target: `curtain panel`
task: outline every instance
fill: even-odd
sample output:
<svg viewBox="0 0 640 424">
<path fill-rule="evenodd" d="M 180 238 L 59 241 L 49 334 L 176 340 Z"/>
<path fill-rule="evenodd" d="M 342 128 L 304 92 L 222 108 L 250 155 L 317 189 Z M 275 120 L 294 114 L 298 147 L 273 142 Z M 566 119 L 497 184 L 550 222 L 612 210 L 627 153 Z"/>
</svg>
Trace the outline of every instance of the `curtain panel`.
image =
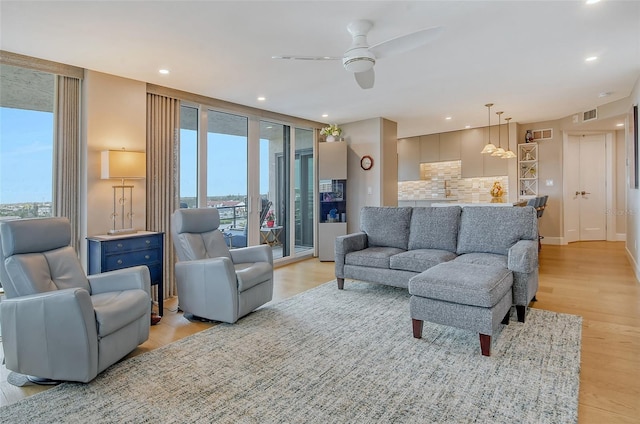
<svg viewBox="0 0 640 424">
<path fill-rule="evenodd" d="M 165 298 L 177 295 L 174 273 L 175 254 L 173 245 L 170 238 L 170 218 L 173 211 L 179 207 L 178 189 L 179 185 L 178 163 L 179 141 L 178 133 L 179 129 L 179 100 L 154 94 L 147 93 L 147 129 L 146 152 L 147 163 L 146 216 L 146 226 L 149 231 L 164 232 L 163 283 L 163 292 Z M 154 289 L 153 297 L 157 301 L 157 290 Z"/>
<path fill-rule="evenodd" d="M 71 244 L 77 252 L 79 251 L 80 223 L 80 137 L 80 92 L 81 82 L 78 78 L 57 75 L 55 99 L 55 132 L 53 170 L 53 216 L 67 217 L 71 225 Z"/>
</svg>

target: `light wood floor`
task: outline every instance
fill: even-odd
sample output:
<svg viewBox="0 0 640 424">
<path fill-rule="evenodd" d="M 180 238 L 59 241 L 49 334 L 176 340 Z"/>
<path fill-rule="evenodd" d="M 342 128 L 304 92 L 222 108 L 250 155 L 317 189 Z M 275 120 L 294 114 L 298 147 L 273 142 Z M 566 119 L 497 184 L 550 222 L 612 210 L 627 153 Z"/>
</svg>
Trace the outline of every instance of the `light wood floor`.
<svg viewBox="0 0 640 424">
<path fill-rule="evenodd" d="M 636 281 L 622 242 L 582 242 L 564 246 L 544 245 L 540 257 L 540 287 L 537 296 L 538 300 L 531 307 L 583 316 L 583 324 L 579 406 L 579 423 L 640 423 L 640 284 Z M 276 269 L 274 301 L 289 297 L 333 279 L 334 264 L 311 259 Z M 177 304 L 176 298 L 165 301 L 165 314 L 161 323 L 151 328 L 150 339 L 133 352 L 132 356 L 154 349 L 215 325 L 211 323 L 191 322 L 175 311 Z M 6 383 L 8 372 L 2 365 L 0 371 L 0 407 L 46 389 L 36 386 L 18 388 Z"/>
</svg>

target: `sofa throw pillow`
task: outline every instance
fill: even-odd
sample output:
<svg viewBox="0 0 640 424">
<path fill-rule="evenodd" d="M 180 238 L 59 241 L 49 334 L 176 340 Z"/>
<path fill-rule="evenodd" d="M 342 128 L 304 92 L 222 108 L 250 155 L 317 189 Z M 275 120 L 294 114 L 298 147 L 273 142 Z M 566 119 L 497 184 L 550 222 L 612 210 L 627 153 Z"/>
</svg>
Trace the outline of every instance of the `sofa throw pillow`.
<svg viewBox="0 0 640 424">
<path fill-rule="evenodd" d="M 368 246 L 374 246 L 393 247 L 406 250 L 408 246 L 409 231 L 412 209 L 411 207 L 364 207 L 361 209 L 360 222 L 360 229 L 367 234 Z"/>
<path fill-rule="evenodd" d="M 457 206 L 451 206 L 447 207 L 419 207 L 413 208 L 411 219 L 409 242 L 408 247 L 410 250 L 419 249 L 432 249 L 445 250 L 451 252 L 456 252 L 459 222 L 461 211 L 461 207 Z"/>
<path fill-rule="evenodd" d="M 523 207 L 509 207 L 476 206 L 463 208 L 461 215 L 460 226 L 458 236 L 457 255 L 468 253 L 479 252 L 507 255 L 510 247 L 520 240 L 537 240 L 537 215 L 535 209 L 529 206 Z"/>
</svg>

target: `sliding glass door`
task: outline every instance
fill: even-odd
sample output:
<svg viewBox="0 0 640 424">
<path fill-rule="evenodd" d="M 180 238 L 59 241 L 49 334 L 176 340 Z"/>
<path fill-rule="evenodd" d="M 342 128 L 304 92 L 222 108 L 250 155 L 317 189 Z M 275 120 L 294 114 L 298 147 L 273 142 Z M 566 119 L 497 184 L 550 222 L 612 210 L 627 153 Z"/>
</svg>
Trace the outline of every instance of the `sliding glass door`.
<svg viewBox="0 0 640 424">
<path fill-rule="evenodd" d="M 275 218 L 273 225 L 266 222 L 261 223 L 261 242 L 267 242 L 274 247 L 274 258 L 286 257 L 291 255 L 291 249 L 289 235 L 290 210 L 289 206 L 290 202 L 290 162 L 291 128 L 286 125 L 265 121 L 260 121 L 259 137 L 260 141 L 260 196 L 265 201 Z"/>
<path fill-rule="evenodd" d="M 288 125 L 212 110 L 205 107 L 186 103 L 181 106 L 180 129 L 180 208 L 213 207 L 219 209 L 221 221 L 220 227 L 230 248 L 239 248 L 254 244 L 268 244 L 273 250 L 274 259 L 284 258 L 303 253 L 312 253 L 314 245 L 314 133 L 312 129 L 294 128 Z"/>
<path fill-rule="evenodd" d="M 247 175 L 248 121 L 247 117 L 209 110 L 207 114 L 207 148 L 206 207 L 214 207 L 219 209 L 221 222 L 220 229 L 226 232 L 227 239 L 229 246 L 235 248 L 247 246 L 248 225 L 247 220 Z"/>
<path fill-rule="evenodd" d="M 313 131 L 308 129 L 295 128 L 295 148 L 294 189 L 295 193 L 294 197 L 295 211 L 295 243 L 296 253 L 301 253 L 305 251 L 312 250 L 314 245 L 313 234 L 313 227 L 314 209 L 313 205 L 314 195 L 314 179 Z"/>
</svg>

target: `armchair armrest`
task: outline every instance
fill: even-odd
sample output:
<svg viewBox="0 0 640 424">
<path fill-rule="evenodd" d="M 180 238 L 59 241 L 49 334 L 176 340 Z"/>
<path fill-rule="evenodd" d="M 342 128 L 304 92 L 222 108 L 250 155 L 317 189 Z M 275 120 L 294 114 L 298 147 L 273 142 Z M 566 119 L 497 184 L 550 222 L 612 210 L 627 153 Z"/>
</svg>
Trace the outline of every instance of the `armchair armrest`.
<svg viewBox="0 0 640 424">
<path fill-rule="evenodd" d="M 175 272 L 179 303 L 181 308 L 197 316 L 212 316 L 206 311 L 215 311 L 217 315 L 222 315 L 229 318 L 225 322 L 235 322 L 238 308 L 238 285 L 234 267 L 232 261 L 225 257 L 179 262 L 175 264 Z"/>
<path fill-rule="evenodd" d="M 535 271 L 538 267 L 538 245 L 537 241 L 529 240 L 520 240 L 508 250 L 508 269 L 516 272 L 529 273 Z"/>
<path fill-rule="evenodd" d="M 267 262 L 273 265 L 273 255 L 271 247 L 267 245 L 261 245 L 257 246 L 252 246 L 243 248 L 233 249 L 230 252 L 233 263 L 242 263 Z"/>
<path fill-rule="evenodd" d="M 368 242 L 367 234 L 364 231 L 336 237 L 335 244 L 335 274 L 337 278 L 344 278 L 345 255 L 351 252 L 366 249 Z"/>
<path fill-rule="evenodd" d="M 98 371 L 98 352 L 96 322 L 89 292 L 81 288 L 71 288 L 2 300 L 1 314 L 3 343 L 7 368 L 20 373 L 45 378 L 87 382 L 94 378 Z"/>
<path fill-rule="evenodd" d="M 147 266 L 137 266 L 134 267 L 111 271 L 88 276 L 88 280 L 91 288 L 92 294 L 96 294 L 117 291 L 136 289 L 141 289 L 150 294 L 150 275 Z"/>
</svg>

